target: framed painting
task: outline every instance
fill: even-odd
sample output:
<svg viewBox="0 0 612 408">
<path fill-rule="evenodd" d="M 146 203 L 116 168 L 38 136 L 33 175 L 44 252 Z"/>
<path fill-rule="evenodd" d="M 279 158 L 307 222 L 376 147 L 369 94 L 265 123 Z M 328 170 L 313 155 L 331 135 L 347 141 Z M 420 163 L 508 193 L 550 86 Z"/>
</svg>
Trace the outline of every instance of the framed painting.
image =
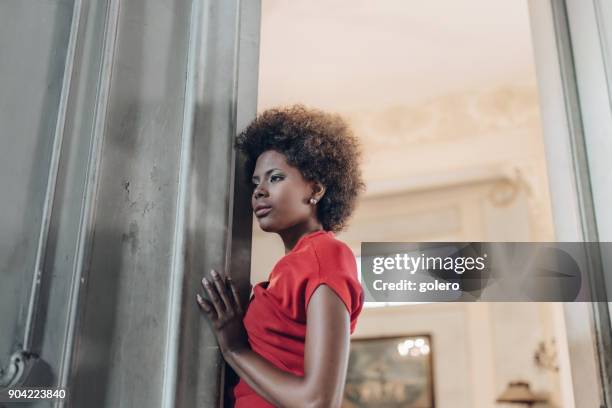
<svg viewBox="0 0 612 408">
<path fill-rule="evenodd" d="M 359 339 L 351 340 L 351 346 L 344 398 L 342 408 L 434 408 L 433 357 L 431 335 L 411 335 L 405 336 Z"/>
</svg>

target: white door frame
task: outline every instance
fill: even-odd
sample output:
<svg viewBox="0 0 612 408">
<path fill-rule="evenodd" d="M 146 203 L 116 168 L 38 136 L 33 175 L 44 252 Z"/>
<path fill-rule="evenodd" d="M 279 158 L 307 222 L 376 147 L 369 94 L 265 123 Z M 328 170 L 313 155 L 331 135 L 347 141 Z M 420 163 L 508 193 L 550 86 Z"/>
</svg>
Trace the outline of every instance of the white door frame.
<svg viewBox="0 0 612 408">
<path fill-rule="evenodd" d="M 612 215 L 604 210 L 612 207 L 612 174 L 609 162 L 612 157 L 612 93 L 609 84 L 612 79 L 610 67 L 612 16 L 610 3 L 598 0 L 529 0 L 529 5 L 537 73 L 540 94 L 542 119 L 548 168 L 552 208 L 557 241 L 586 242 L 612 241 Z M 571 395 L 577 406 L 602 407 L 611 405 L 612 336 L 610 329 L 609 304 L 604 302 L 562 304 L 567 336 L 561 347 L 568 351 L 569 361 L 560 361 L 562 367 L 565 363 L 571 376 L 563 383 L 572 385 Z M 606 271 L 610 272 L 610 254 L 596 253 L 591 272 L 591 287 L 610 291 L 611 278 L 605 279 Z"/>
</svg>

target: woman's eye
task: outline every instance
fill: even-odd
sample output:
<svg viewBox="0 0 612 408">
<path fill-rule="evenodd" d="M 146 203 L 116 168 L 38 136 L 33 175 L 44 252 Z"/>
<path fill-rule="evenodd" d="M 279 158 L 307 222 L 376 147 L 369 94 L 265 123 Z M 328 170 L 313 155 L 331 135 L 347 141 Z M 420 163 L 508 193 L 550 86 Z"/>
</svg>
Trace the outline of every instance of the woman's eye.
<svg viewBox="0 0 612 408">
<path fill-rule="evenodd" d="M 283 179 L 284 177 L 279 175 L 275 175 L 270 177 L 270 181 L 273 182 L 278 181 Z M 253 189 L 257 188 L 258 184 L 259 183 L 253 182 L 252 181 L 251 186 Z"/>
</svg>

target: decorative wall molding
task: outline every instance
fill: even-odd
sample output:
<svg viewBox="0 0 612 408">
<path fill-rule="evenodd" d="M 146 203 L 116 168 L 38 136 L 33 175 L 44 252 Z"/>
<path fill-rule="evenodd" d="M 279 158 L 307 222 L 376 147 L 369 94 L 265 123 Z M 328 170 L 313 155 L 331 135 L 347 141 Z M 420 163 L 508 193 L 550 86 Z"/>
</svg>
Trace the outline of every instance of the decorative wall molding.
<svg viewBox="0 0 612 408">
<path fill-rule="evenodd" d="M 491 135 L 522 129 L 536 133 L 539 129 L 539 104 L 536 84 L 532 86 L 508 84 L 489 89 L 470 89 L 463 92 L 450 93 L 412 106 L 391 106 L 383 109 L 363 111 L 346 112 L 344 116 L 349 120 L 355 132 L 362 139 L 367 151 L 375 151 L 402 148 L 410 149 L 410 145 L 446 142 L 463 142 L 476 136 Z"/>
</svg>

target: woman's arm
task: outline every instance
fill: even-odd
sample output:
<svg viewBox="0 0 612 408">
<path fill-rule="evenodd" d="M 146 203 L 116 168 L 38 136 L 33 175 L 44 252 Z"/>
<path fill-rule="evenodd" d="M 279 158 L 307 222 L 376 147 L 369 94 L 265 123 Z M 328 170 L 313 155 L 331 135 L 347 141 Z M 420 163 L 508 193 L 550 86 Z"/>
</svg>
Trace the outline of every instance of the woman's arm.
<svg viewBox="0 0 612 408">
<path fill-rule="evenodd" d="M 307 313 L 307 329 L 306 333 L 304 377 L 299 377 L 281 370 L 276 367 L 250 349 L 231 351 L 224 355 L 227 361 L 241 377 L 257 392 L 274 405 L 287 408 L 298 407 L 328 408 L 341 406 L 348 362 L 350 326 L 348 312 L 344 304 L 336 294 L 327 285 L 320 285 L 313 294 L 309 303 Z"/>
<path fill-rule="evenodd" d="M 343 302 L 327 285 L 320 285 L 312 295 L 308 306 L 304 369 L 304 377 L 297 376 L 279 369 L 250 349 L 242 322 L 242 309 L 237 292 L 231 280 L 227 280 L 218 274 L 213 274 L 214 285 L 204 279 L 204 286 L 209 295 L 210 300 L 202 299 L 198 294 L 198 303 L 210 319 L 222 352 L 226 360 L 242 378 L 259 394 L 271 403 L 279 407 L 289 408 L 296 407 L 339 407 L 341 404 L 348 361 L 350 326 L 349 314 Z"/>
</svg>

